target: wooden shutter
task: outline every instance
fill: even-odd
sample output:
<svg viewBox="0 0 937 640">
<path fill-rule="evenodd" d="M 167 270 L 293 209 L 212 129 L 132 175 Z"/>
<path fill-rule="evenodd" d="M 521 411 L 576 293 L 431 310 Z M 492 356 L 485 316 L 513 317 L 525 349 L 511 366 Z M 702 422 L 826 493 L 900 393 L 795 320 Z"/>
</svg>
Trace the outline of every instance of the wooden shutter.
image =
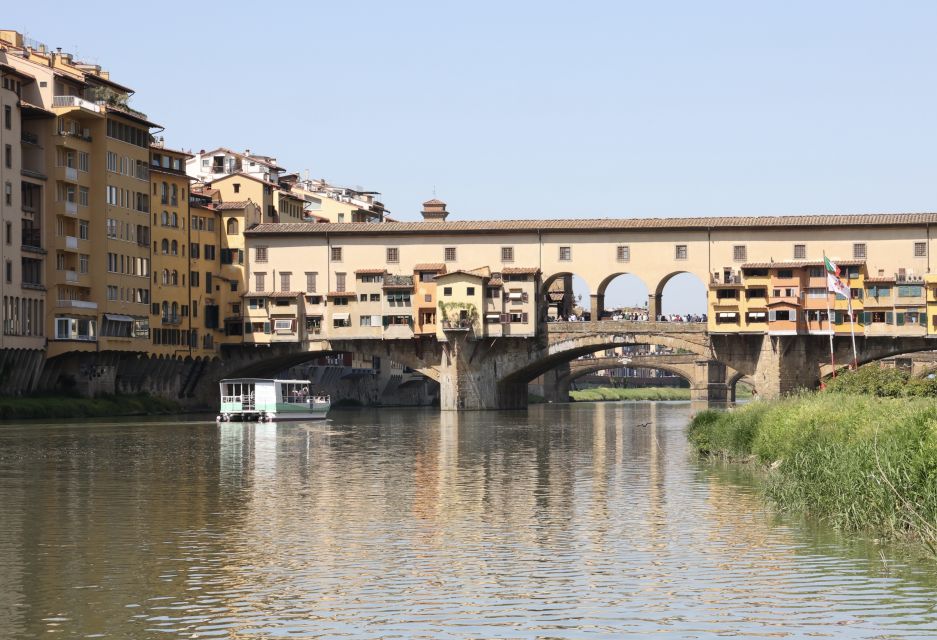
<svg viewBox="0 0 937 640">
<path fill-rule="evenodd" d="M 776 321 L 776 311 L 771 309 L 768 313 L 768 318 L 769 322 L 773 322 Z"/>
</svg>

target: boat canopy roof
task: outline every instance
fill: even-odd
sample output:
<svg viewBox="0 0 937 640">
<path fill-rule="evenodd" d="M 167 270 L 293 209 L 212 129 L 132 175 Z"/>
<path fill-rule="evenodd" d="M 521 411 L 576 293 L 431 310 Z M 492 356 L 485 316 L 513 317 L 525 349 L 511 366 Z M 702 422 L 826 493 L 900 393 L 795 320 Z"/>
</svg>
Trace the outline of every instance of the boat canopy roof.
<svg viewBox="0 0 937 640">
<path fill-rule="evenodd" d="M 229 383 L 278 383 L 309 384 L 310 380 L 292 379 L 280 379 L 258 378 L 230 378 L 228 379 L 223 379 L 219 382 L 222 384 Z"/>
</svg>

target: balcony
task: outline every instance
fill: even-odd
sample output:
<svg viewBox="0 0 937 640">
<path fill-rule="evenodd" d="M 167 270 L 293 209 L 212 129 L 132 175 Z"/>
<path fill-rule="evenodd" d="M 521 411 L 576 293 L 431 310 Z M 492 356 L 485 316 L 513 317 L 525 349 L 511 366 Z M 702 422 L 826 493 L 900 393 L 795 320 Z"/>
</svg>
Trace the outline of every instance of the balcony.
<svg viewBox="0 0 937 640">
<path fill-rule="evenodd" d="M 74 115 L 85 114 L 89 115 L 94 114 L 100 116 L 103 111 L 102 107 L 92 102 L 76 96 L 69 95 L 67 96 L 53 96 L 52 108 L 65 109 L 73 109 L 78 112 Z"/>
<path fill-rule="evenodd" d="M 64 166 L 58 166 L 56 169 L 56 178 L 59 180 L 72 183 L 77 183 L 78 179 L 78 173 L 77 168 Z"/>
<path fill-rule="evenodd" d="M 473 328 L 473 324 L 471 320 L 466 319 L 448 320 L 443 320 L 442 326 L 444 331 L 468 331 Z"/>
<path fill-rule="evenodd" d="M 73 270 L 63 270 L 65 281 L 71 283 L 78 283 L 78 273 Z"/>
<path fill-rule="evenodd" d="M 39 146 L 39 138 L 37 134 L 33 132 L 23 130 L 21 133 L 21 142 L 24 144 L 34 145 Z"/>
<path fill-rule="evenodd" d="M 77 202 L 73 201 L 60 201 L 62 208 L 63 212 L 67 215 L 73 216 L 77 216 L 77 212 L 78 208 Z"/>
<path fill-rule="evenodd" d="M 57 307 L 64 308 L 81 309 L 94 310 L 98 308 L 98 306 L 96 302 L 85 300 L 57 300 L 55 306 Z"/>
<path fill-rule="evenodd" d="M 78 238 L 70 235 L 58 236 L 56 240 L 56 248 L 65 251 L 74 252 L 78 250 Z"/>
<path fill-rule="evenodd" d="M 181 317 L 177 314 L 166 314 L 161 316 L 161 323 L 164 325 L 177 325 L 181 324 Z"/>
<path fill-rule="evenodd" d="M 23 229 L 21 232 L 22 250 L 35 252 L 46 253 L 42 248 L 41 229 Z"/>
</svg>

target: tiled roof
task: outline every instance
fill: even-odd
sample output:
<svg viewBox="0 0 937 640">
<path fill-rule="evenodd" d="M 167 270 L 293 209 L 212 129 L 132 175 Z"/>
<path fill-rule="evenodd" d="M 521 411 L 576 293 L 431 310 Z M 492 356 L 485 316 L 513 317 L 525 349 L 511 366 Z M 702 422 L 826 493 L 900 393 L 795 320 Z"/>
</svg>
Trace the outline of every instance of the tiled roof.
<svg viewBox="0 0 937 640">
<path fill-rule="evenodd" d="M 747 263 L 741 265 L 741 269 L 768 268 L 795 268 L 819 266 L 824 266 L 823 260 L 792 260 L 790 261 L 779 261 L 769 262 Z M 860 266 L 865 264 L 865 260 L 834 260 L 838 266 Z"/>
<path fill-rule="evenodd" d="M 350 223 L 312 224 L 308 223 L 260 224 L 249 234 L 340 234 L 453 233 L 567 231 L 591 232 L 608 231 L 668 230 L 715 230 L 739 228 L 785 228 L 800 227 L 811 228 L 865 226 L 919 225 L 937 224 L 937 213 L 895 213 L 891 214 L 773 216 L 674 218 L 593 219 L 455 221 L 402 222 L 378 224 Z"/>
<path fill-rule="evenodd" d="M 487 284 L 487 286 L 492 287 L 501 287 L 503 286 L 503 282 L 501 279 L 491 278 Z"/>
<path fill-rule="evenodd" d="M 425 205 L 429 204 L 434 205 L 442 205 L 446 204 L 446 203 L 436 198 L 434 198 L 422 203 Z"/>
<path fill-rule="evenodd" d="M 352 291 L 344 291 L 340 292 L 336 291 L 331 291 L 326 294 L 327 297 L 354 297 L 355 293 Z"/>
<path fill-rule="evenodd" d="M 228 202 L 218 203 L 216 208 L 219 210 L 242 210 L 246 208 L 251 202 L 249 199 L 244 201 L 234 201 Z"/>
<path fill-rule="evenodd" d="M 253 292 L 249 291 L 242 294 L 243 298 L 252 297 L 281 298 L 296 298 L 305 295 L 305 293 L 300 291 L 294 291 L 284 292 L 280 291 L 272 292 Z"/>
<path fill-rule="evenodd" d="M 427 271 L 446 271 L 446 265 L 442 263 L 419 263 L 414 266 L 414 272 Z"/>
<path fill-rule="evenodd" d="M 369 269 L 360 269 L 355 271 L 355 274 L 368 275 L 378 275 L 386 273 L 386 269 L 382 268 L 371 268 Z"/>
<path fill-rule="evenodd" d="M 869 276 L 864 279 L 865 283 L 895 283 L 897 279 L 893 276 Z"/>
<path fill-rule="evenodd" d="M 501 270 L 503 274 L 512 275 L 528 275 L 540 273 L 540 269 L 535 267 L 506 267 Z"/>
</svg>

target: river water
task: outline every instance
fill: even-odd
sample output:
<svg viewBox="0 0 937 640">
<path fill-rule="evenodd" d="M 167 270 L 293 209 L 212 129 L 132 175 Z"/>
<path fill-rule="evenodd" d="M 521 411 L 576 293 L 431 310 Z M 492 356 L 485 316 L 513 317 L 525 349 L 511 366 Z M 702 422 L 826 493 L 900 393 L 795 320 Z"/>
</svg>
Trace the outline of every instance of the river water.
<svg viewBox="0 0 937 640">
<path fill-rule="evenodd" d="M 328 424 L 246 425 L 170 420 L 0 426 L 0 638 L 267 638 L 460 638 L 781 637 L 896 638 L 937 637 L 937 563 L 880 551 L 870 543 L 850 542 L 821 527 L 771 513 L 746 475 L 696 462 L 689 454 L 684 432 L 691 410 L 688 403 L 606 403 L 532 407 L 528 412 L 444 413 L 428 410 L 334 411 Z"/>
</svg>

